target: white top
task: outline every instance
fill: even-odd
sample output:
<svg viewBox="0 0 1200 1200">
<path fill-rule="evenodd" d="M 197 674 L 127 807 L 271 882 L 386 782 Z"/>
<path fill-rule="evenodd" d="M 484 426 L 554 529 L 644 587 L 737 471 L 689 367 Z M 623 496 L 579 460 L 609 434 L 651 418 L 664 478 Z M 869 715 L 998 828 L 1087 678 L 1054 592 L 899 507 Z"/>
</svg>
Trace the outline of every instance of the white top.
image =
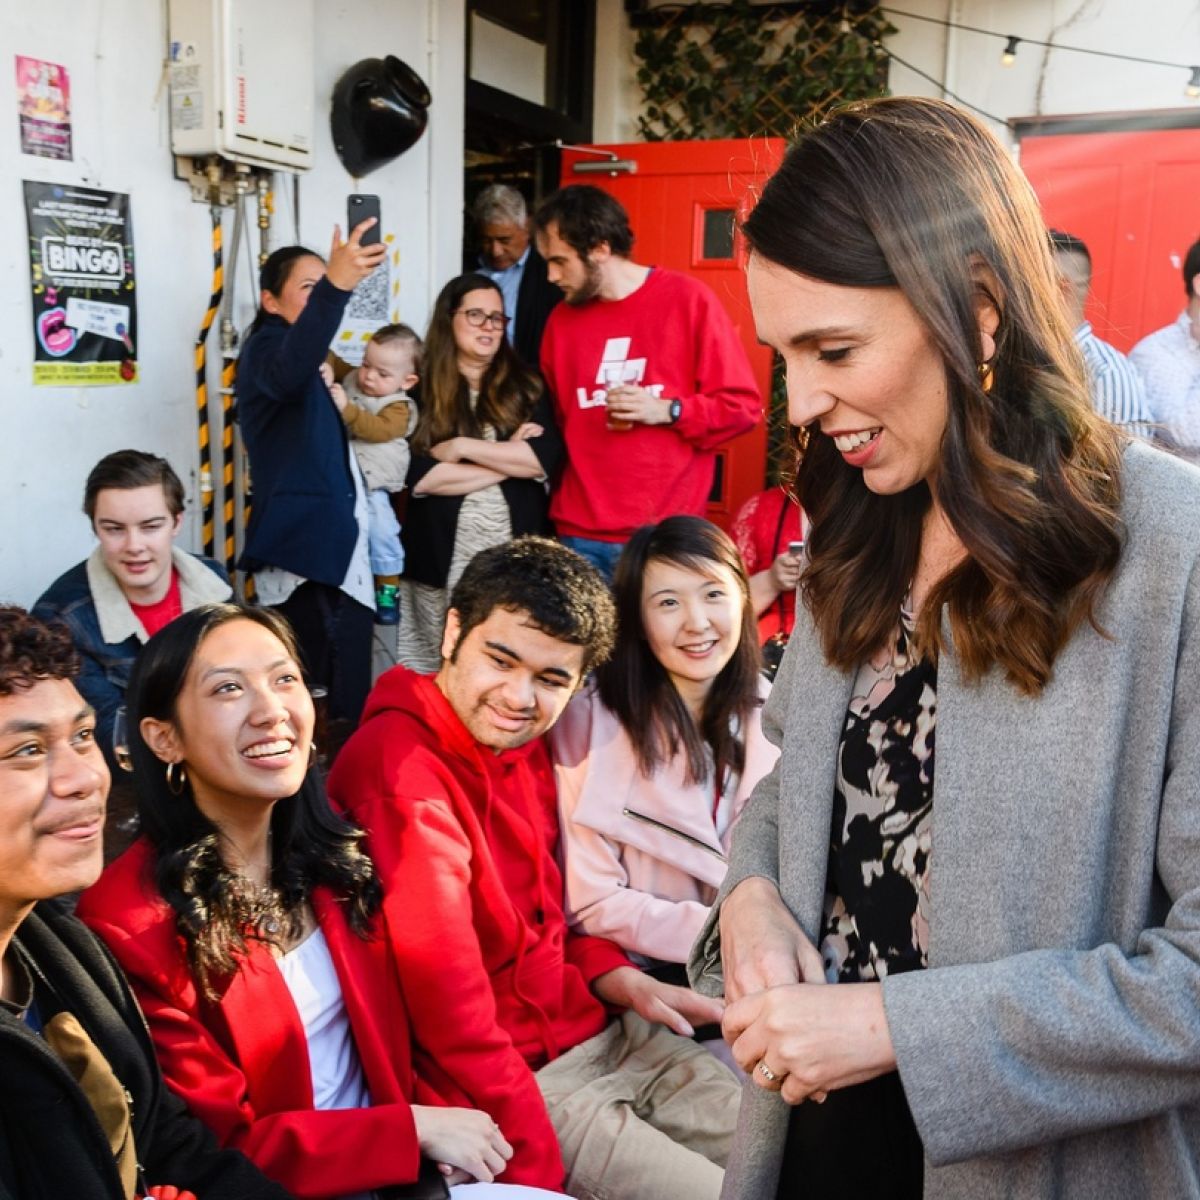
<svg viewBox="0 0 1200 1200">
<path fill-rule="evenodd" d="M 304 1028 L 310 1059 L 314 1108 L 320 1110 L 369 1107 L 370 1101 L 345 1008 L 339 981 L 323 934 L 320 928 L 278 960 L 278 967 L 291 994 Z"/>
<path fill-rule="evenodd" d="M 309 1055 L 314 1108 L 320 1110 L 363 1108 L 370 1107 L 370 1099 L 345 1009 L 339 981 L 323 934 L 319 929 L 277 960 L 280 972 L 296 1006 L 305 1034 Z M 342 1200 L 370 1200 L 370 1193 L 357 1193 Z"/>
<path fill-rule="evenodd" d="M 1179 448 L 1194 461 L 1200 458 L 1200 345 L 1192 334 L 1190 315 L 1186 307 L 1174 323 L 1146 336 L 1130 352 L 1130 359 L 1144 381 L 1148 401 L 1156 419 L 1164 424 Z"/>
</svg>

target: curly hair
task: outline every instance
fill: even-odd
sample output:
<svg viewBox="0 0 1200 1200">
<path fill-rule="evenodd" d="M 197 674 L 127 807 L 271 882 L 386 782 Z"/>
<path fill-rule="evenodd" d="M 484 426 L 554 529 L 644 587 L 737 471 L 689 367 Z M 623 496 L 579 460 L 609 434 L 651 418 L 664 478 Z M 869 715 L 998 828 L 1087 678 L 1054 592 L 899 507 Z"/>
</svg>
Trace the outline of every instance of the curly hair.
<svg viewBox="0 0 1200 1200">
<path fill-rule="evenodd" d="M 1068 324 L 1037 199 L 999 141 L 976 119 L 942 101 L 895 97 L 847 105 L 799 138 L 743 226 L 752 255 L 812 279 L 852 288 L 898 288 L 916 311 L 944 361 L 949 405 L 934 485 L 938 504 L 968 554 L 932 588 L 918 617 L 915 648 L 935 659 L 943 646 L 943 607 L 965 679 L 976 680 L 996 665 L 1021 692 L 1037 695 L 1050 679 L 1055 658 L 1082 620 L 1097 626 L 1095 608 L 1119 560 L 1124 534 L 1119 514 L 1123 439 L 1091 409 L 1084 365 Z M 831 663 L 849 670 L 887 642 L 918 563 L 924 520 L 934 498 L 924 480 L 898 495 L 875 495 L 815 422 L 798 432 L 797 498 L 811 518 L 810 556 L 800 589 Z M 985 358 L 977 315 L 981 302 L 999 313 L 990 390 L 984 386 L 977 365 Z"/>
<path fill-rule="evenodd" d="M 42 680 L 74 680 L 79 673 L 80 659 L 66 626 L 57 623 L 46 624 L 18 606 L 4 605 L 0 607 L 0 696 L 9 696 L 20 690 L 26 690 Z"/>
<path fill-rule="evenodd" d="M 220 830 L 197 806 L 189 782 L 177 796 L 167 786 L 162 763 L 141 735 L 143 718 L 177 722 L 177 701 L 199 646 L 211 631 L 231 621 L 246 620 L 261 625 L 277 637 L 294 661 L 300 661 L 294 637 L 285 619 L 270 609 L 211 603 L 182 614 L 150 639 L 138 657 L 128 688 L 129 732 L 142 831 L 156 852 L 153 870 L 156 888 L 176 914 L 176 926 L 185 943 L 191 967 L 204 994 L 215 997 L 220 980 L 235 973 L 251 939 L 276 944 L 282 936 L 297 937 L 302 925 L 302 911 L 316 885 L 326 885 L 345 903 L 352 930 L 365 939 L 382 897 L 374 865 L 362 846 L 364 832 L 331 810 L 317 767 L 310 768 L 298 793 L 275 803 L 271 817 L 271 886 L 278 895 L 282 928 L 272 929 L 261 904 L 223 860 Z"/>
<path fill-rule="evenodd" d="M 497 609 L 528 612 L 532 626 L 552 637 L 585 648 L 584 672 L 609 658 L 615 638 L 616 616 L 611 591 L 597 570 L 580 555 L 552 539 L 529 535 L 480 551 L 469 562 L 450 596 L 449 606 L 459 614 L 459 637 L 450 657 L 452 662 L 466 636 Z"/>
<path fill-rule="evenodd" d="M 707 520 L 689 515 L 677 515 L 636 531 L 626 545 L 615 569 L 614 586 L 618 618 L 618 633 L 614 654 L 596 671 L 600 697 L 606 707 L 616 715 L 634 747 L 641 772 L 648 778 L 682 749 L 688 762 L 685 776 L 691 784 L 703 782 L 709 773 L 705 746 L 712 750 L 715 779 L 723 789 L 730 773 L 741 774 L 745 759 L 745 745 L 738 733 L 760 702 L 758 683 L 761 655 L 746 569 L 730 536 Z M 696 722 L 646 638 L 642 615 L 643 581 L 651 561 L 665 562 L 691 570 L 710 572 L 714 565 L 729 570 L 742 596 L 742 613 L 737 648 L 709 687 L 700 722 Z"/>
</svg>

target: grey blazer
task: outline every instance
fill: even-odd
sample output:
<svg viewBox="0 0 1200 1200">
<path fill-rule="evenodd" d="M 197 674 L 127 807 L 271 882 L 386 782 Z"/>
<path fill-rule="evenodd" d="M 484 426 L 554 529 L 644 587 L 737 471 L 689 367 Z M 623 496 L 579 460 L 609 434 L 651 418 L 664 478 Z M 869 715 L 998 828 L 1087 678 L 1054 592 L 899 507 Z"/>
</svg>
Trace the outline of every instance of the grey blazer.
<svg viewBox="0 0 1200 1200">
<path fill-rule="evenodd" d="M 995 671 L 975 686 L 963 682 L 952 649 L 939 661 L 931 871 L 930 969 L 887 979 L 882 992 L 901 1079 L 926 1152 L 925 1197 L 958 1200 L 1031 1198 L 1200 1198 L 1200 470 L 1136 443 L 1124 457 L 1125 549 L 1097 614 L 1108 637 L 1084 624 L 1059 655 L 1050 684 L 1037 699 L 1022 695 Z M 809 937 L 818 933 L 825 886 L 836 750 L 853 679 L 825 663 L 811 624 L 798 623 L 764 714 L 764 731 L 782 750 L 778 766 L 755 791 L 736 831 L 730 866 L 717 903 L 748 875 L 770 878 Z M 722 1197 L 730 1200 L 774 1198 L 789 1109 L 778 1097 L 748 1085 Z M 696 987 L 712 995 L 723 991 L 715 906 L 688 964 Z"/>
</svg>

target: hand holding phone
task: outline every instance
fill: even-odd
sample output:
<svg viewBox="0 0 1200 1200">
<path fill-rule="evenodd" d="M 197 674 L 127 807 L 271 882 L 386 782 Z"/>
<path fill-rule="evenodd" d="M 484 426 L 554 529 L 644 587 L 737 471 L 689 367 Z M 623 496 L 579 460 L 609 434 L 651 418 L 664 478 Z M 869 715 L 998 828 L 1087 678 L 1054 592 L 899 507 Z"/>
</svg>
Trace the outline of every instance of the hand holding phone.
<svg viewBox="0 0 1200 1200">
<path fill-rule="evenodd" d="M 379 196 L 371 194 L 353 194 L 348 197 L 347 206 L 347 237 L 360 224 L 369 218 L 375 218 L 375 224 L 363 232 L 359 245 L 368 246 L 380 243 L 382 235 Z"/>
<path fill-rule="evenodd" d="M 805 542 L 802 539 L 788 542 L 788 554 L 798 559 L 801 556 L 804 549 Z"/>
</svg>

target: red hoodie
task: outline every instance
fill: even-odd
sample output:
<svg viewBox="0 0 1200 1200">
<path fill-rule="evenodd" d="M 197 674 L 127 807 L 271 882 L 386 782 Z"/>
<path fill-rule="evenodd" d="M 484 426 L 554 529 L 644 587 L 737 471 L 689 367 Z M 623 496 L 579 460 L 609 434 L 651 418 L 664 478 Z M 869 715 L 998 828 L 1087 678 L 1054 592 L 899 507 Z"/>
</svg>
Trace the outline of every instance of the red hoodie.
<svg viewBox="0 0 1200 1200">
<path fill-rule="evenodd" d="M 384 907 L 410 1015 L 417 1075 L 448 1103 L 483 1109 L 495 1119 L 516 1151 L 501 1181 L 560 1190 L 565 1176 L 556 1138 L 532 1071 L 604 1029 L 609 1014 L 588 986 L 599 975 L 630 962 L 613 943 L 569 931 L 563 912 L 563 883 L 556 856 L 558 836 L 554 775 L 542 740 L 499 754 L 477 744 L 431 679 L 398 666 L 381 677 L 368 699 L 362 724 L 340 753 L 328 781 L 330 797 L 368 831 L 369 847 L 385 889 Z"/>
</svg>

